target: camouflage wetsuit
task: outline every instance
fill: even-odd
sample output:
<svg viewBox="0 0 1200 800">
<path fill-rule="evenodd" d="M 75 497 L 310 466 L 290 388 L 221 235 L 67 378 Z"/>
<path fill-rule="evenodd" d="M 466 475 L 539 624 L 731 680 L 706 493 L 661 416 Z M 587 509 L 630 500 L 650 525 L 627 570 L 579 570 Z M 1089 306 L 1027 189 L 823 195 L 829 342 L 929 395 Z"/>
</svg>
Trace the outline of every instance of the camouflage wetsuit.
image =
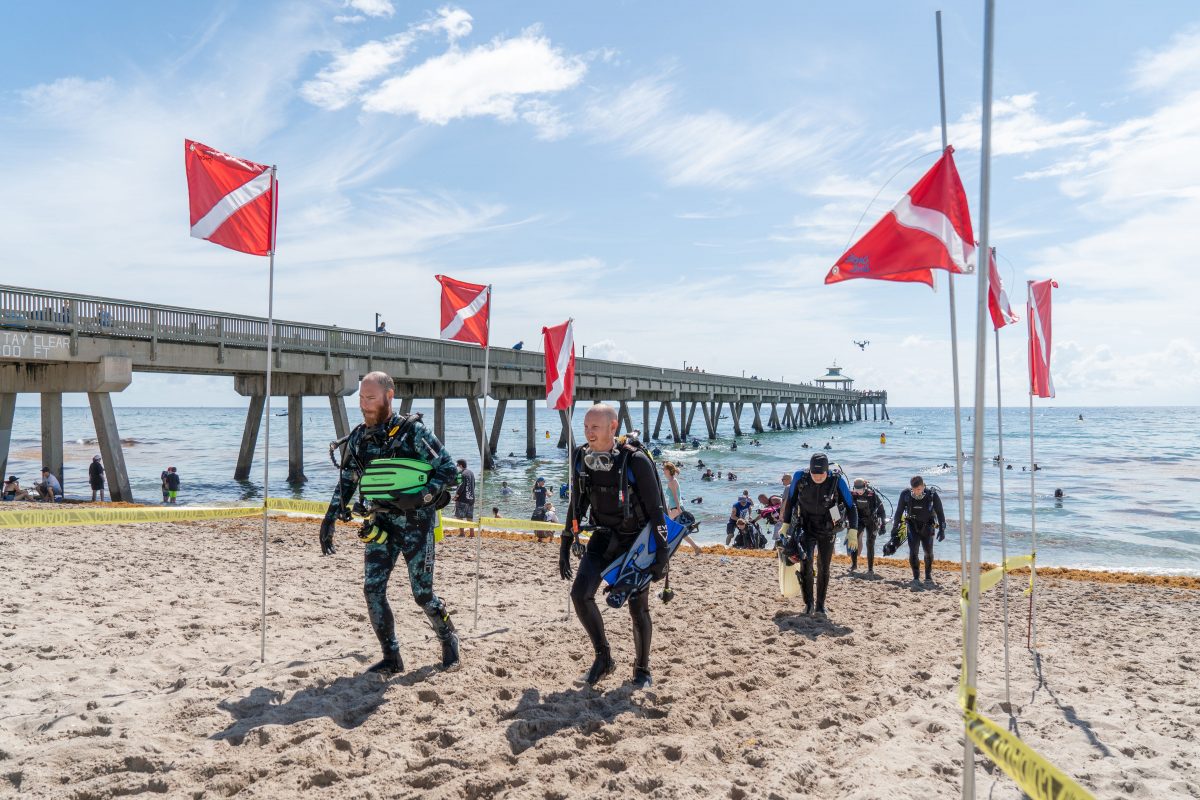
<svg viewBox="0 0 1200 800">
<path fill-rule="evenodd" d="M 433 591 L 435 508 L 429 506 L 411 511 L 376 511 L 374 525 L 387 532 L 386 542 L 366 543 L 364 559 L 364 590 L 371 624 L 386 656 L 398 653 L 393 614 L 387 599 L 387 584 L 400 554 L 405 558 L 414 599 L 429 619 L 439 639 L 445 643 L 455 631 L 444 603 Z M 393 414 L 384 424 L 377 426 L 360 425 L 352 432 L 347 444 L 347 455 L 325 519 L 347 516 L 362 468 L 374 459 L 389 457 L 417 459 L 432 464 L 428 485 L 429 492 L 435 497 L 457 476 L 454 462 L 438 440 L 421 422 L 419 414 L 407 415 Z"/>
</svg>

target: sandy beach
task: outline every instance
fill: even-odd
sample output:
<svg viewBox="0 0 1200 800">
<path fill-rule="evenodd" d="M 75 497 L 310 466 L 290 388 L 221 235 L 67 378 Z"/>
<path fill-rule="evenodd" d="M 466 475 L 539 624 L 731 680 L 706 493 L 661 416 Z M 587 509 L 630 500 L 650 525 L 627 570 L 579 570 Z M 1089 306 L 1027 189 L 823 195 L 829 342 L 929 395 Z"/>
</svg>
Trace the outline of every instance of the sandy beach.
<svg viewBox="0 0 1200 800">
<path fill-rule="evenodd" d="M 407 673 L 387 681 L 361 672 L 378 655 L 361 594 L 361 548 L 348 525 L 338 529 L 339 554 L 320 558 L 314 521 L 272 521 L 267 663 L 259 662 L 259 521 L 239 521 L 2 531 L 0 544 L 0 796 L 93 799 L 148 793 L 176 797 L 487 798 L 648 797 L 659 798 L 928 798 L 957 796 L 963 748 L 955 695 L 961 645 L 956 572 L 938 571 L 938 589 L 913 592 L 898 561 L 885 564 L 874 582 L 835 566 L 828 623 L 799 616 L 800 602 L 778 598 L 773 560 L 679 553 L 671 574 L 677 597 L 668 607 L 655 598 L 654 688 L 633 694 L 625 684 L 632 651 L 627 612 L 603 609 L 621 669 L 595 691 L 574 685 L 592 658 L 578 621 L 564 618 L 567 585 L 556 577 L 557 546 L 485 538 L 478 628 L 471 631 L 475 540 L 450 536 L 439 547 L 436 583 L 463 635 L 464 668 L 454 674 L 437 671 L 439 648 L 399 573 L 390 587 Z M 1200 622 L 1200 590 L 1050 578 L 1041 583 L 1039 624 L 1040 668 L 1025 648 L 1024 582 L 1012 581 L 1012 699 L 1020 735 L 1099 797 L 1200 798 Z M 996 588 L 983 602 L 980 699 L 983 712 L 1005 725 L 1000 589 Z M 979 797 L 1019 798 L 1013 782 L 987 764 L 979 769 Z"/>
</svg>

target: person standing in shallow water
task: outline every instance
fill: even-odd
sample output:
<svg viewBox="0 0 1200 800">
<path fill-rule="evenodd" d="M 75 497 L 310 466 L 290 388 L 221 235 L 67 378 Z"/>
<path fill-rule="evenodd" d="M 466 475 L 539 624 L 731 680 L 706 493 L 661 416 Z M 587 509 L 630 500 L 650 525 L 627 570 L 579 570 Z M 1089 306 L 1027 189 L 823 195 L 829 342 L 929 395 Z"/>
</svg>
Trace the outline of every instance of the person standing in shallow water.
<svg viewBox="0 0 1200 800">
<path fill-rule="evenodd" d="M 333 533 L 336 519 L 350 520 L 350 508 L 363 471 L 375 459 L 403 459 L 421 462 L 429 466 L 424 495 L 413 496 L 417 507 L 402 509 L 393 504 L 372 501 L 373 524 L 359 536 L 364 543 L 364 590 L 370 622 L 383 651 L 383 658 L 367 671 L 387 675 L 404 671 L 392 610 L 387 599 L 387 585 L 396 563 L 403 555 L 414 600 L 423 610 L 441 644 L 443 670 L 455 670 L 460 666 L 459 641 L 445 604 L 433 590 L 435 560 L 434 529 L 437 514 L 435 506 L 441 494 L 456 478 L 455 464 L 438 439 L 422 423 L 420 414 L 403 415 L 393 412 L 394 382 L 385 372 L 371 372 L 360 381 L 359 402 L 364 421 L 352 431 L 347 441 L 338 482 L 319 532 L 322 555 L 334 556 Z"/>
</svg>

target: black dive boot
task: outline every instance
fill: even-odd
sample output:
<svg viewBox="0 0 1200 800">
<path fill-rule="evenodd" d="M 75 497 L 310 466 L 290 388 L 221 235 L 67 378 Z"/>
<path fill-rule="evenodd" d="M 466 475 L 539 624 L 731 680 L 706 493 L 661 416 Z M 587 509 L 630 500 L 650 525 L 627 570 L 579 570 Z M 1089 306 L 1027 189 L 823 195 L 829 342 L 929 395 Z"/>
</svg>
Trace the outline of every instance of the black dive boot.
<svg viewBox="0 0 1200 800">
<path fill-rule="evenodd" d="M 422 607 L 442 645 L 442 670 L 447 671 L 456 671 L 461 665 L 459 643 L 455 628 L 443 603 L 439 599 Z"/>
<path fill-rule="evenodd" d="M 388 676 L 403 672 L 404 668 L 403 661 L 398 651 L 389 653 L 385 651 L 382 660 L 368 668 L 367 672 Z"/>
<path fill-rule="evenodd" d="M 593 686 L 597 683 L 604 677 L 615 671 L 616 665 L 612 658 L 609 648 L 605 649 L 597 653 L 594 661 L 591 667 L 583 679 L 587 685 Z"/>
<path fill-rule="evenodd" d="M 630 600 L 630 610 L 633 627 L 633 635 L 635 647 L 635 660 L 632 684 L 635 689 L 642 689 L 649 688 L 652 684 L 652 678 L 649 669 L 649 662 L 652 632 L 652 622 L 650 618 L 647 593 L 644 591 Z"/>
</svg>

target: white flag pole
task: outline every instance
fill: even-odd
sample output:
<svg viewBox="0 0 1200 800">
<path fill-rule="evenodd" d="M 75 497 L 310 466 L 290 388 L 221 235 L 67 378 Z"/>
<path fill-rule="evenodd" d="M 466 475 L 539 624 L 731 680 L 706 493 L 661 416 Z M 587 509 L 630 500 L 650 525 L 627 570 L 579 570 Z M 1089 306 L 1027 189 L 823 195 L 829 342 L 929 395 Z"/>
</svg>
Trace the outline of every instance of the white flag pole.
<svg viewBox="0 0 1200 800">
<path fill-rule="evenodd" d="M 960 389 L 954 274 L 949 272 L 947 276 L 951 336 L 956 462 L 958 521 L 958 528 L 960 547 L 960 582 L 966 583 L 966 542 L 964 534 L 965 518 L 965 509 Z M 942 37 L 941 14 L 940 10 L 935 13 L 936 22 L 941 132 L 941 140 L 943 153 L 948 145 L 948 141 Z"/>
<path fill-rule="evenodd" d="M 480 481 L 476 499 L 481 501 L 486 480 L 486 464 L 487 460 L 486 445 L 488 394 L 490 390 L 490 321 L 493 297 L 493 288 L 490 283 L 487 288 L 487 343 L 484 347 L 484 372 L 482 382 L 482 407 L 479 434 L 480 470 Z M 478 624 L 480 576 L 481 572 L 481 544 L 483 527 L 481 523 L 476 535 L 476 560 L 473 621 L 473 630 L 477 630 Z M 480 518 L 484 514 L 481 509 Z"/>
<path fill-rule="evenodd" d="M 1029 334 L 1031 338 L 1029 347 L 1030 371 L 1029 414 L 1030 490 L 1031 538 L 1031 550 L 1032 556 L 1030 585 L 1029 622 L 1027 630 L 1027 646 L 1036 653 L 1036 626 L 1035 611 L 1037 538 L 1036 523 L 1036 502 L 1035 479 L 1036 466 L 1035 455 L 1035 431 L 1032 378 L 1034 373 L 1032 360 L 1034 331 L 1031 325 Z M 1027 284 L 1027 313 L 1032 321 L 1033 304 L 1031 280 Z"/>
<path fill-rule="evenodd" d="M 572 525 L 573 473 L 573 417 L 574 399 L 573 395 L 568 399 L 568 406 L 565 412 L 567 416 L 567 453 L 568 497 L 565 511 L 566 525 Z M 569 621 L 571 609 L 570 587 L 568 587 L 568 594 L 564 621 Z M 572 353 L 574 348 L 573 335 L 573 318 L 568 318 L 568 326 L 571 331 Z"/>
<path fill-rule="evenodd" d="M 276 182 L 277 166 L 271 165 L 271 247 L 269 255 L 268 325 L 267 330 L 266 353 L 267 358 L 265 378 L 265 412 L 266 416 L 263 469 L 263 517 L 261 583 L 260 652 L 260 662 L 265 663 L 267 596 L 267 565 L 269 478 L 272 379 L 273 365 L 273 280 L 277 225 L 277 199 Z"/>
<path fill-rule="evenodd" d="M 987 310 L 990 269 L 977 269 L 978 276 L 976 310 L 976 348 L 973 435 L 973 468 L 971 493 L 971 536 L 965 657 L 966 685 L 966 706 L 968 711 L 975 712 L 977 674 L 978 636 L 980 601 L 980 561 L 982 532 L 984 427 Z M 980 190 L 979 218 L 980 222 L 980 245 L 977 253 L 989 253 L 990 218 L 990 199 L 994 38 L 994 0 L 985 0 L 984 33 Z M 970 747 L 971 757 L 964 765 L 963 798 L 973 800 L 975 791 L 974 749 Z"/>
<path fill-rule="evenodd" d="M 1005 462 L 1004 457 L 1002 415 L 1003 410 L 1002 401 L 999 330 L 994 331 L 995 341 L 996 367 L 997 417 L 997 428 L 999 463 L 1000 513 L 1000 537 L 1002 560 L 1003 623 L 1005 686 L 1005 701 L 1009 708 L 1010 717 L 1012 712 L 1010 689 L 1009 628 L 1009 613 L 1008 602 L 1006 533 Z"/>
</svg>

